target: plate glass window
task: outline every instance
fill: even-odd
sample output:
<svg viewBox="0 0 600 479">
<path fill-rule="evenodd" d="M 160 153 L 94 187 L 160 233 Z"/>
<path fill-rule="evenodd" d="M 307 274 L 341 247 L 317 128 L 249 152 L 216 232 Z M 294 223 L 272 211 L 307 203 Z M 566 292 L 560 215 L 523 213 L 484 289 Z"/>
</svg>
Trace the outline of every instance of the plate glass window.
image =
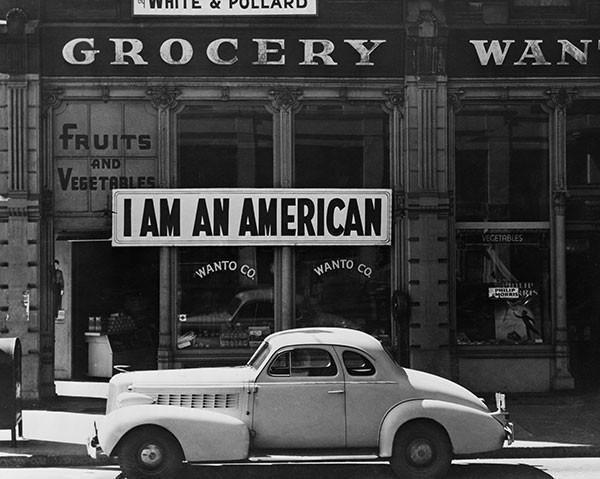
<svg viewBox="0 0 600 479">
<path fill-rule="evenodd" d="M 457 253 L 456 301 L 457 340 L 460 345 L 501 345 L 540 344 L 551 340 L 549 301 L 550 284 L 549 211 L 549 177 L 548 116 L 536 102 L 509 103 L 499 104 L 468 104 L 455 116 L 455 170 Z"/>
<path fill-rule="evenodd" d="M 549 216 L 548 116 L 539 105 L 533 103 L 486 105 L 468 105 L 455 116 L 455 147 L 456 209 L 457 221 L 547 221 Z"/>
<path fill-rule="evenodd" d="M 274 331 L 273 290 L 273 248 L 265 247 L 196 247 L 178 248 L 177 349 L 182 350 L 204 348 L 256 348 L 265 336 Z M 178 158 L 179 188 L 218 188 L 273 187 L 273 164 L 272 117 L 263 106 L 238 105 L 232 104 L 187 107 L 178 118 L 179 143 Z"/>
<path fill-rule="evenodd" d="M 389 119 L 380 104 L 306 104 L 295 118 L 295 142 L 294 185 L 300 188 L 390 188 L 389 149 Z M 297 322 L 298 326 L 336 326 L 357 328 L 374 334 L 387 342 L 390 334 L 390 247 L 323 246 L 295 248 L 295 273 Z"/>
</svg>

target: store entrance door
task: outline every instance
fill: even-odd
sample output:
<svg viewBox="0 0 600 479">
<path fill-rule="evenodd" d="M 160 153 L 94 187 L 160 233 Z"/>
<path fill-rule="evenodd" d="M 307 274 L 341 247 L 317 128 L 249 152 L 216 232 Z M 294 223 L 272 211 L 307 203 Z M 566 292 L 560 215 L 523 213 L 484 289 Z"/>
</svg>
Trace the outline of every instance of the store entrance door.
<svg viewBox="0 0 600 479">
<path fill-rule="evenodd" d="M 597 246 L 600 242 L 600 232 L 568 232 L 567 237 L 567 313 L 570 353 L 570 369 L 575 381 L 576 388 L 581 389 L 597 388 L 600 380 L 600 251 Z"/>
<path fill-rule="evenodd" d="M 159 281 L 158 248 L 113 248 L 108 241 L 74 241 L 72 249 L 73 287 L 72 296 L 73 317 L 72 326 L 72 379 L 107 379 L 113 374 L 115 364 L 127 364 L 134 370 L 156 368 L 158 336 L 158 289 Z"/>
</svg>

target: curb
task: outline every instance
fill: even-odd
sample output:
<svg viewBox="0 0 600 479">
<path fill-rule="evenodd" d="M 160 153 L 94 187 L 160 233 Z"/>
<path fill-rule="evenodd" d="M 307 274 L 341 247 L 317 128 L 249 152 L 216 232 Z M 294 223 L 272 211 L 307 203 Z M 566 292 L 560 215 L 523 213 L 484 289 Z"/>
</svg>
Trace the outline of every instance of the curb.
<svg viewBox="0 0 600 479">
<path fill-rule="evenodd" d="M 479 454 L 472 456 L 460 456 L 461 459 L 502 459 L 525 458 L 558 458 L 581 457 L 600 457 L 600 446 L 552 446 L 530 447 L 520 447 L 508 447 L 495 451 Z"/>
<path fill-rule="evenodd" d="M 600 446 L 585 446 L 581 447 L 565 446 L 549 447 L 509 447 L 488 453 L 472 455 L 465 455 L 455 456 L 456 460 L 477 459 L 497 459 L 558 458 L 581 457 L 600 457 Z M 80 466 L 99 467 L 119 464 L 116 460 L 106 457 L 95 459 L 81 455 L 59 455 L 55 456 L 42 454 L 24 455 L 0 456 L 0 468 L 54 467 L 67 466 Z M 300 460 L 297 464 L 303 464 Z M 237 463 L 231 463 L 232 467 Z"/>
<path fill-rule="evenodd" d="M 0 456 L 0 468 L 54 467 L 67 466 L 82 466 L 99 467 L 116 464 L 117 462 L 109 458 L 93 459 L 90 457 L 79 455 L 59 455 L 55 456 L 42 454 L 36 455 L 37 454 L 28 455 L 24 454 L 16 456 Z"/>
</svg>

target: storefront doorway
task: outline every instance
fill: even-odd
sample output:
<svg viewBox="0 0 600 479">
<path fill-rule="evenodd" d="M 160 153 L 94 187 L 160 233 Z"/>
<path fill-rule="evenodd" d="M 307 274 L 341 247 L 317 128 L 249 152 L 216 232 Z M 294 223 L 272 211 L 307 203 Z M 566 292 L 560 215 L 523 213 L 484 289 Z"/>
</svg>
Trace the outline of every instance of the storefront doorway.
<svg viewBox="0 0 600 479">
<path fill-rule="evenodd" d="M 74 241 L 72 245 L 72 379 L 107 378 L 114 374 L 114 364 L 127 364 L 133 369 L 156 369 L 158 334 L 158 250 L 154 248 L 112 248 L 109 241 Z"/>
<path fill-rule="evenodd" d="M 575 381 L 576 388 L 581 389 L 597 388 L 600 376 L 600 251 L 597 246 L 600 241 L 600 232 L 569 232 L 567 238 L 567 299 L 568 309 L 567 313 L 568 323 L 570 354 L 570 369 Z"/>
</svg>

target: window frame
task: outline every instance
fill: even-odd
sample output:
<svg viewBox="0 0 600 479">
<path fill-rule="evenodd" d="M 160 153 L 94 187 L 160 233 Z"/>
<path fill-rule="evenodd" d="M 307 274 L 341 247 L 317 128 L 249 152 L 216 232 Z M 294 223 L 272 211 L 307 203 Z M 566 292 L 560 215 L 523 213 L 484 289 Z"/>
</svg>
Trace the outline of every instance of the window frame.
<svg viewBox="0 0 600 479">
<path fill-rule="evenodd" d="M 356 377 L 369 377 L 377 375 L 377 370 L 374 365 L 372 361 L 364 354 L 354 350 L 348 349 L 344 349 L 342 352 L 342 362 L 344 366 L 345 371 L 349 376 Z M 362 371 L 354 373 L 352 372 L 347 363 L 346 355 L 350 354 L 357 355 L 367 363 L 371 367 L 365 371 Z M 351 369 L 356 370 L 356 367 Z"/>
<path fill-rule="evenodd" d="M 332 378 L 339 375 L 339 367 L 332 352 L 325 348 L 316 346 L 308 346 L 300 345 L 275 353 L 266 368 L 267 376 L 273 378 L 312 378 Z M 330 365 L 325 367 L 311 367 L 312 366 L 302 367 L 310 373 L 306 374 L 294 374 L 293 353 L 298 351 L 319 351 L 324 353 L 329 357 Z M 278 361 L 283 355 L 287 355 L 288 369 L 288 373 L 273 373 L 272 370 L 274 363 Z M 311 374 L 310 369 L 317 370 L 331 369 L 331 372 L 327 374 Z"/>
</svg>

